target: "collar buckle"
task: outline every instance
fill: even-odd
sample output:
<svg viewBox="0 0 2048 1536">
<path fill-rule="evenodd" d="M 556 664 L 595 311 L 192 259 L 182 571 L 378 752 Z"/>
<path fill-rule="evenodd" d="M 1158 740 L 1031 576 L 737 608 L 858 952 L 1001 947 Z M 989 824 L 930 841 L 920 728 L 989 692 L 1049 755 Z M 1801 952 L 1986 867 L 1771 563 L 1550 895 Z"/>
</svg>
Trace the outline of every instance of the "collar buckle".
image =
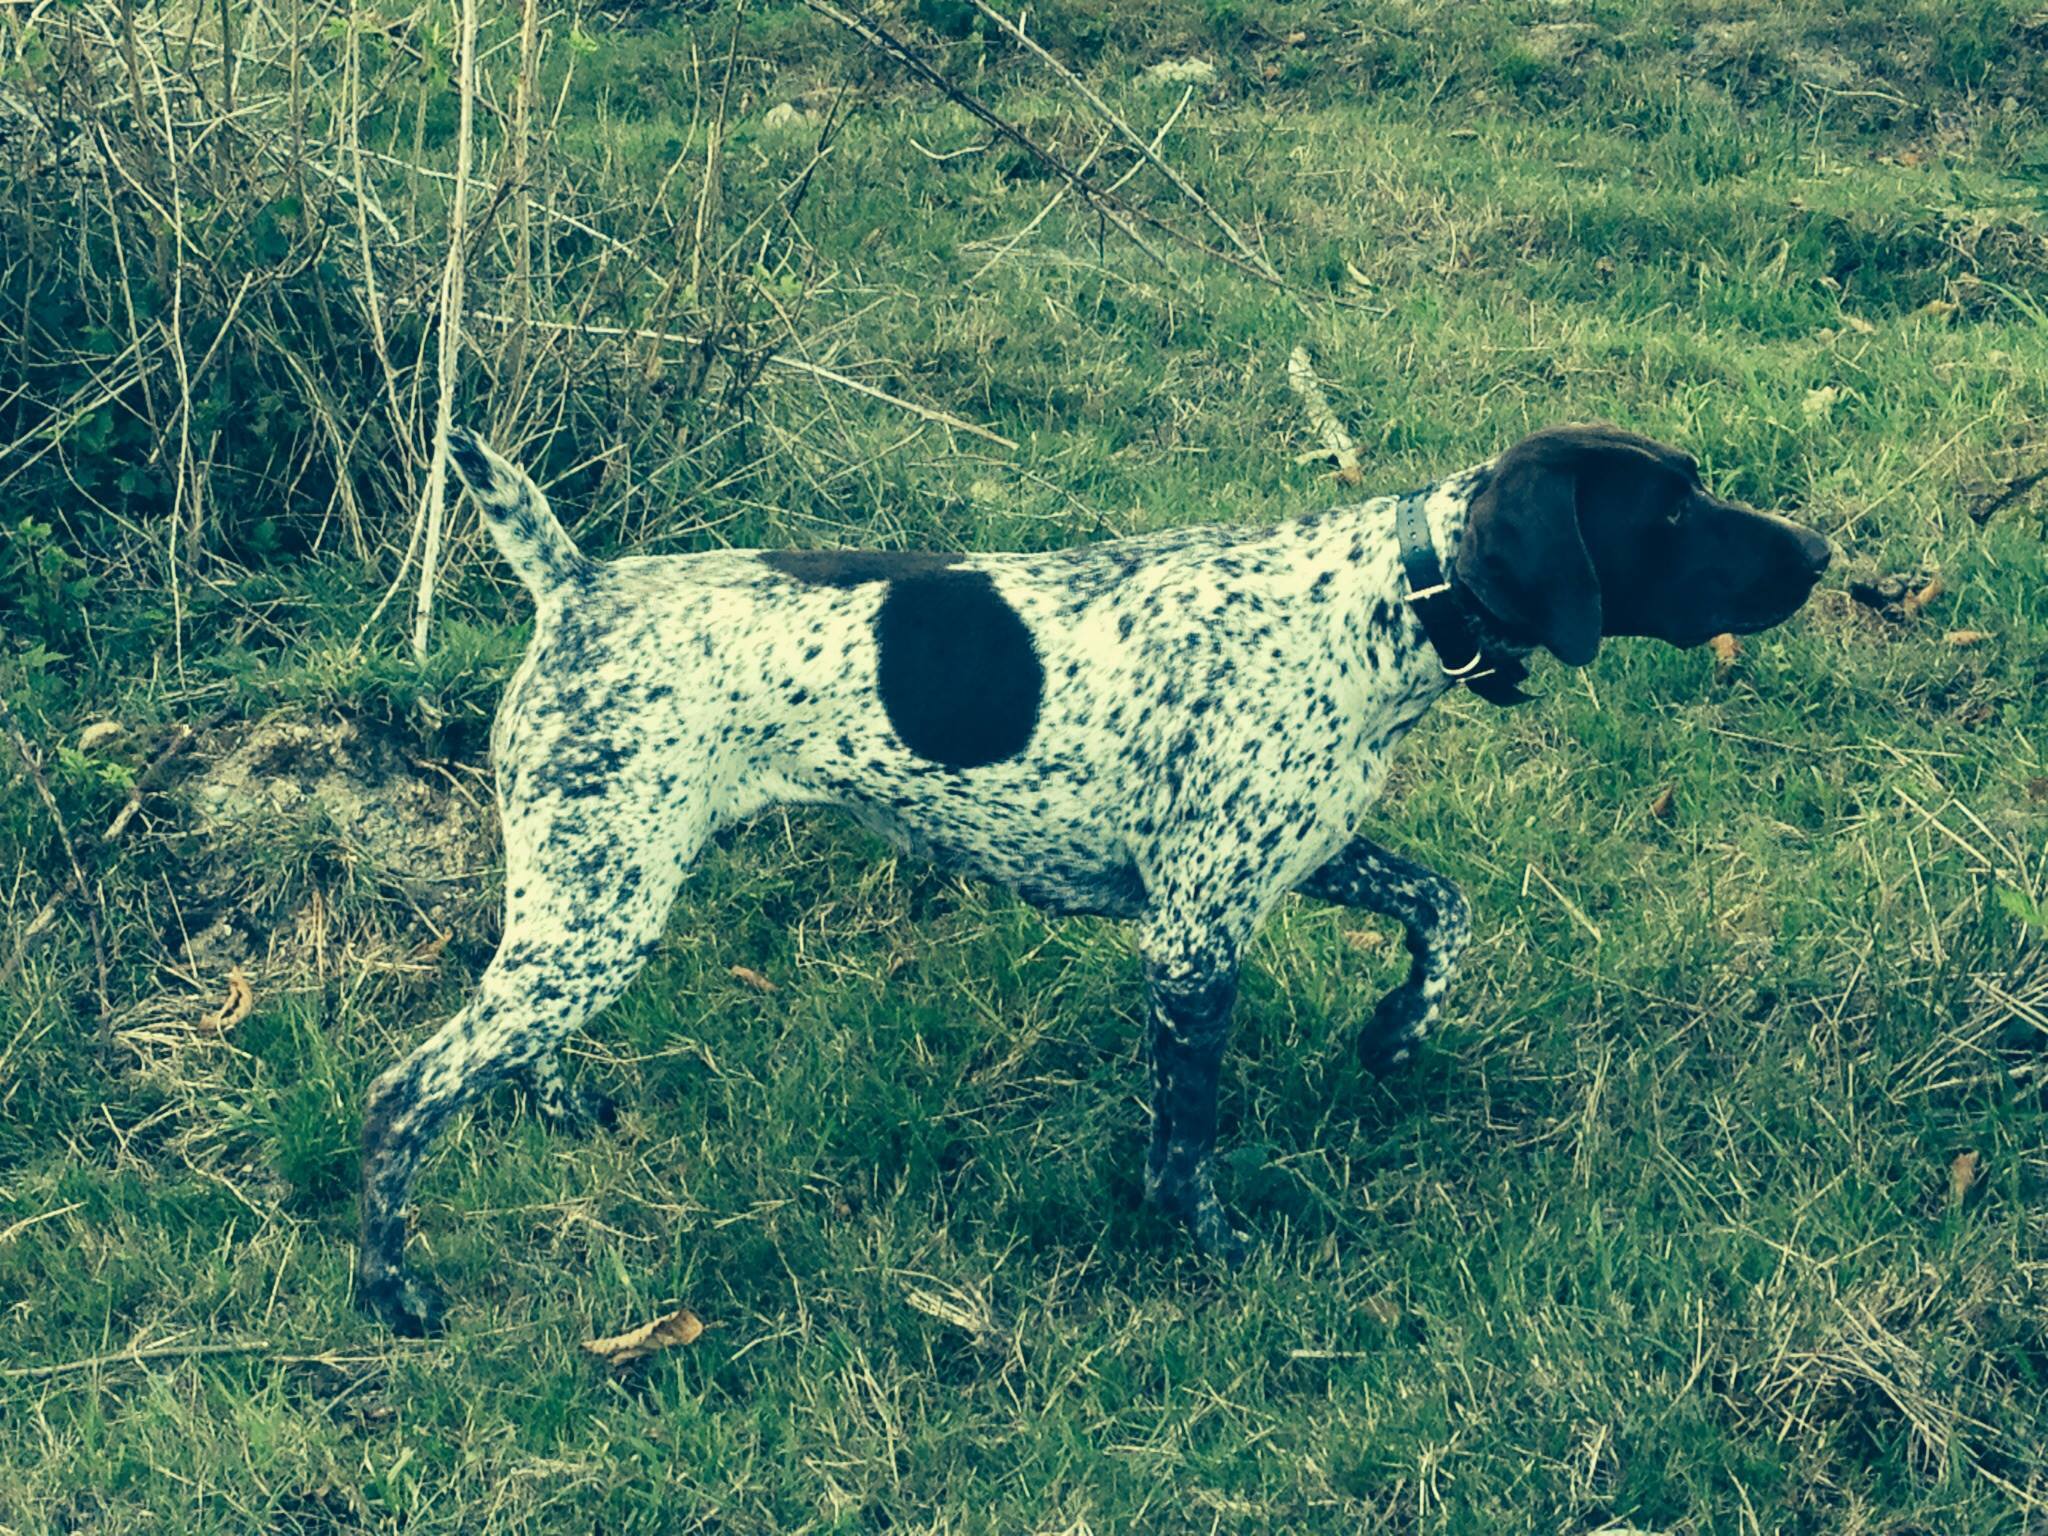
<svg viewBox="0 0 2048 1536">
<path fill-rule="evenodd" d="M 1440 668 L 1446 676 L 1467 685 L 1483 678 L 1495 675 L 1497 669 L 1491 665 L 1481 666 L 1485 659 L 1481 651 L 1475 650 L 1472 656 L 1459 667 L 1453 667 L 1439 659 Z"/>
<path fill-rule="evenodd" d="M 1518 663 L 1509 660 L 1506 672 L 1485 656 L 1471 617 L 1438 553 L 1427 513 L 1427 497 L 1419 493 L 1401 499 L 1396 506 L 1396 530 L 1399 566 L 1405 589 L 1400 600 L 1411 607 L 1445 678 L 1453 685 L 1465 687 L 1493 704 L 1512 704 L 1522 698 L 1515 685 L 1522 676 Z M 1445 657 L 1464 656 L 1463 662 L 1452 666 Z"/>
</svg>

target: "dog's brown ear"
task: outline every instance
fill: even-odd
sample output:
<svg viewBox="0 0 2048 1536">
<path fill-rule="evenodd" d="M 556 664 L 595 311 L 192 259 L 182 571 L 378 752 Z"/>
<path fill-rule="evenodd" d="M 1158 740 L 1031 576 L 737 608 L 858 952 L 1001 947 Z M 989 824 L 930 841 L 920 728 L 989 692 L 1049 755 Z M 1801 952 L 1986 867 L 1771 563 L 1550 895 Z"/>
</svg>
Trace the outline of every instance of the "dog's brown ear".
<svg viewBox="0 0 2048 1536">
<path fill-rule="evenodd" d="M 1455 561 L 1457 577 L 1511 634 L 1543 646 L 1569 666 L 1590 663 L 1601 642 L 1603 607 L 1600 579 L 1588 543 L 1587 526 L 1609 501 L 1642 501 L 1696 480 L 1696 469 L 1686 455 L 1618 428 L 1599 424 L 1576 424 L 1544 429 L 1520 441 L 1497 461 L 1485 487 L 1476 498 Z"/>
</svg>

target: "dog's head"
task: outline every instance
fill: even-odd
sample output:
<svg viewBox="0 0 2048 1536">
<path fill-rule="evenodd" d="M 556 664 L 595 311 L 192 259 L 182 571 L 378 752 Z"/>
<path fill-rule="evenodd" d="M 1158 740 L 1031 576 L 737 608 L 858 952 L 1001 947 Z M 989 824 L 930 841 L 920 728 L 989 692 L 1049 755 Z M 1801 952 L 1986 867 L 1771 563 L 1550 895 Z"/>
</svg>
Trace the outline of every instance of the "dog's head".
<svg viewBox="0 0 2048 1536">
<path fill-rule="evenodd" d="M 1781 623 L 1801 605 L 1830 560 L 1825 538 L 1784 518 L 1717 498 L 1702 488 L 1695 462 L 1682 452 L 1612 426 L 1575 424 L 1544 429 L 1522 440 L 1499 459 L 1473 505 L 1454 563 L 1455 575 L 1513 641 L 1543 646 L 1571 666 L 1589 662 L 1606 636 L 1647 636 L 1690 647 L 1724 632 L 1750 633 Z"/>
</svg>

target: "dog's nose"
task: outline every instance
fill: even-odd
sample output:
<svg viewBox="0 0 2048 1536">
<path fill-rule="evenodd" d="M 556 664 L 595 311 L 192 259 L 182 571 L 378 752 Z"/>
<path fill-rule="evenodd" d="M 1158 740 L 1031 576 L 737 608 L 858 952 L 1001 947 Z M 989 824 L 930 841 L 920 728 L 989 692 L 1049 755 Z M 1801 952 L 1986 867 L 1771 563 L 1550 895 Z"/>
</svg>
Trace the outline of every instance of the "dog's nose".
<svg viewBox="0 0 2048 1536">
<path fill-rule="evenodd" d="M 1828 540 L 1820 534 L 1809 529 L 1801 528 L 1799 532 L 1799 545 L 1800 553 L 1813 577 L 1817 579 L 1827 570 L 1831 560 L 1831 547 Z"/>
</svg>

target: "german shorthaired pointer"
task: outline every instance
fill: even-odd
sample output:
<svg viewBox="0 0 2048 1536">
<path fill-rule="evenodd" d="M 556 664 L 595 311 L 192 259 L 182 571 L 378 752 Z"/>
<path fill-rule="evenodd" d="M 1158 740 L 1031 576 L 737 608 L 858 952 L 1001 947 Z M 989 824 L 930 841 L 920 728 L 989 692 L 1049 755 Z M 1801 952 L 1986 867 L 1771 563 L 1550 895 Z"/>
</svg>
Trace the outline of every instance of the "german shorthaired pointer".
<svg viewBox="0 0 2048 1536">
<path fill-rule="evenodd" d="M 1608 426 L 1540 430 L 1494 461 L 1427 488 L 1260 529 L 1196 527 L 1043 554 L 717 552 L 592 564 L 579 553 L 528 476 L 462 433 L 453 460 L 539 610 L 530 649 L 505 694 L 492 738 L 507 862 L 503 941 L 467 1007 L 372 1086 L 366 1119 L 358 1299 L 401 1331 L 434 1327 L 439 1299 L 403 1267 L 407 1194 L 425 1152 L 451 1115 L 509 1072 L 529 1073 L 543 1112 L 568 1125 L 604 1118 L 610 1106 L 564 1082 L 557 1046 L 624 991 L 656 945 L 691 859 L 713 832 L 778 802 L 834 803 L 919 854 L 1011 887 L 1048 911 L 1132 918 L 1147 983 L 1154 1114 L 1146 1187 L 1206 1252 L 1233 1259 L 1243 1248 L 1213 1187 L 1218 1075 L 1243 949 L 1264 916 L 1291 890 L 1400 921 L 1414 965 L 1365 1032 L 1370 1057 L 1396 1062 L 1433 1022 L 1471 922 L 1453 883 L 1380 847 L 1355 830 L 1384 783 L 1391 751 L 1435 699 L 1462 683 L 1505 703 L 1534 647 L 1583 666 L 1606 636 L 1652 636 L 1682 647 L 1779 623 L 1799 607 L 1829 560 L 1826 541 L 1800 525 L 1713 497 L 1685 454 Z"/>
</svg>

